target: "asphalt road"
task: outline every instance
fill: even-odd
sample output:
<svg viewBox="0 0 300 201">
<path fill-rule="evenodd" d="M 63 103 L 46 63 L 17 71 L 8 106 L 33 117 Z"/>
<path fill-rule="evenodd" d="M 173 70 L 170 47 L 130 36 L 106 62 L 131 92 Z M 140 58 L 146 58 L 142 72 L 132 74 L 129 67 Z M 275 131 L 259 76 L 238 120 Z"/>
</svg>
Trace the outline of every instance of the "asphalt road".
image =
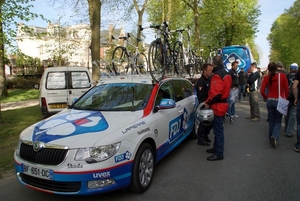
<svg viewBox="0 0 300 201">
<path fill-rule="evenodd" d="M 149 190 L 142 194 L 137 194 L 129 192 L 115 192 L 102 195 L 96 195 L 84 197 L 51 195 L 36 191 L 19 184 L 14 176 L 12 176 L 0 181 L 0 201 L 6 201 L 25 200 L 36 201 L 40 200 L 47 201 L 53 200 L 58 201 L 100 200 L 104 201 L 133 200 L 162 201 L 166 200 L 205 201 L 226 200 L 230 201 L 247 200 L 275 201 L 288 200 L 300 200 L 299 190 L 300 182 L 300 168 L 299 159 L 300 155 L 292 150 L 297 137 L 289 138 L 284 136 L 283 127 L 277 148 L 272 148 L 268 141 L 268 124 L 266 120 L 267 113 L 264 102 L 260 102 L 261 114 L 262 117 L 260 122 L 253 122 L 244 118 L 249 115 L 249 108 L 248 101 L 243 101 L 237 104 L 236 110 L 239 117 L 235 120 L 235 124 L 225 123 L 225 147 L 224 160 L 211 162 L 205 159 L 209 154 L 205 152 L 208 147 L 196 145 L 196 140 L 186 140 L 177 148 L 155 166 L 155 172 L 153 181 Z M 209 138 L 213 138 L 212 131 Z"/>
</svg>

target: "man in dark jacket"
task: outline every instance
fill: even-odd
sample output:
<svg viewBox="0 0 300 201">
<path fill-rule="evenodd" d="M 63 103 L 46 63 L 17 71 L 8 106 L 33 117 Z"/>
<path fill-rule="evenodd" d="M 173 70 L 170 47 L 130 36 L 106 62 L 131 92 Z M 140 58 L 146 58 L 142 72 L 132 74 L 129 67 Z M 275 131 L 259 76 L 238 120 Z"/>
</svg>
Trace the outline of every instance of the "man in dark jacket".
<svg viewBox="0 0 300 201">
<path fill-rule="evenodd" d="M 244 70 L 244 68 L 241 68 L 239 74 L 238 72 L 239 76 L 239 88 L 238 101 L 241 101 L 242 95 L 244 100 L 246 96 L 246 83 L 248 76 L 248 75 Z"/>
<path fill-rule="evenodd" d="M 214 148 L 206 150 L 209 153 L 214 154 L 206 159 L 209 161 L 224 160 L 224 130 L 223 123 L 224 117 L 228 109 L 228 104 L 227 100 L 229 96 L 230 92 L 231 84 L 232 82 L 231 77 L 224 68 L 222 58 L 221 56 L 214 56 L 212 62 L 213 70 L 213 74 L 211 78 L 210 84 L 210 88 L 208 94 L 208 96 L 204 103 L 206 108 L 211 108 L 214 112 L 214 120 L 212 124 L 213 130 L 215 136 L 214 143 Z"/>
<path fill-rule="evenodd" d="M 252 63 L 250 68 L 251 74 L 250 73 L 248 80 L 247 78 L 247 83 L 249 87 L 249 96 L 250 112 L 250 116 L 246 117 L 247 119 L 251 119 L 252 122 L 255 122 L 260 121 L 260 111 L 258 99 L 259 99 L 258 82 L 260 78 L 260 74 L 257 70 L 257 65 L 256 63 Z"/>
<path fill-rule="evenodd" d="M 292 63 L 290 66 L 290 71 L 287 75 L 287 77 L 289 85 L 289 97 L 288 95 L 289 104 L 287 114 L 284 118 L 285 120 L 285 132 L 287 137 L 292 137 L 295 132 L 296 117 L 297 107 L 294 103 L 295 99 L 292 92 L 292 87 L 294 80 L 296 74 L 298 70 L 298 64 L 296 63 Z"/>
<path fill-rule="evenodd" d="M 196 88 L 197 95 L 199 103 L 201 103 L 205 101 L 207 99 L 208 95 L 210 80 L 212 73 L 213 68 L 211 64 L 206 63 L 206 64 L 203 65 L 202 70 L 203 71 L 201 77 L 197 80 L 195 88 Z M 197 133 L 198 141 L 198 145 L 200 145 L 209 146 L 211 141 L 208 137 L 208 133 L 209 135 L 211 128 L 212 130 L 212 125 L 207 126 L 200 122 Z"/>
</svg>

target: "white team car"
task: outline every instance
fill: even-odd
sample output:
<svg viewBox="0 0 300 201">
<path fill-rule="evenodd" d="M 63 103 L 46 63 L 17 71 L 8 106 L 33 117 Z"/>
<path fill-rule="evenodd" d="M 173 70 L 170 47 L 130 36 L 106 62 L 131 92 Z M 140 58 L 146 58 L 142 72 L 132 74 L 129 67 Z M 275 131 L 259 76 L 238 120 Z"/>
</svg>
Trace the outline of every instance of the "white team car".
<svg viewBox="0 0 300 201">
<path fill-rule="evenodd" d="M 78 99 L 73 105 L 59 113 L 47 119 L 41 121 L 25 129 L 20 135 L 20 139 L 14 154 L 15 166 L 18 180 L 23 184 L 31 188 L 45 192 L 65 195 L 103 193 L 120 189 L 128 188 L 135 192 L 145 192 L 149 187 L 153 177 L 154 165 L 159 161 L 189 136 L 196 138 L 195 129 L 197 98 L 193 91 L 191 82 L 183 78 L 166 78 L 158 83 L 154 83 L 146 76 L 135 76 L 108 78 L 98 84 Z"/>
</svg>

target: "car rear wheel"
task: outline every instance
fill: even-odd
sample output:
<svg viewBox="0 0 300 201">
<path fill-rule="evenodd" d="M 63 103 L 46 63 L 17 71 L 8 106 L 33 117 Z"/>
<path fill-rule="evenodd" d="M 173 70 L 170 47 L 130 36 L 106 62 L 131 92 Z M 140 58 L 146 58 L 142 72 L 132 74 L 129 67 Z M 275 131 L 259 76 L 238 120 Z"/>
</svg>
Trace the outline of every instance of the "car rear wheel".
<svg viewBox="0 0 300 201">
<path fill-rule="evenodd" d="M 132 174 L 132 178 L 130 186 L 130 190 L 134 192 L 140 193 L 144 192 L 149 188 L 152 181 L 154 168 L 154 154 L 153 149 L 150 144 L 146 143 L 143 143 L 138 150 L 136 156 L 134 160 Z"/>
</svg>

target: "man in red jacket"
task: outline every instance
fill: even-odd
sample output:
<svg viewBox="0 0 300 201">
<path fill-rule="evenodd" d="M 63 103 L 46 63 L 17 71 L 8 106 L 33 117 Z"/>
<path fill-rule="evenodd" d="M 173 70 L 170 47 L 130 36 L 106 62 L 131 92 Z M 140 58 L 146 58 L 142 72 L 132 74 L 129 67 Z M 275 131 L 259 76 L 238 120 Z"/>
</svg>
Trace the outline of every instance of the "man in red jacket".
<svg viewBox="0 0 300 201">
<path fill-rule="evenodd" d="M 212 124 L 214 135 L 215 133 L 214 146 L 212 149 L 208 149 L 207 152 L 214 154 L 206 159 L 209 161 L 224 160 L 224 133 L 223 120 L 226 113 L 228 109 L 228 104 L 227 100 L 229 96 L 231 87 L 232 81 L 231 77 L 225 69 L 223 65 L 222 56 L 215 56 L 212 62 L 213 70 L 213 74 L 211 78 L 210 84 L 210 88 L 208 93 L 208 97 L 205 101 L 205 108 L 211 108 L 214 112 L 214 116 L 215 114 L 214 120 Z"/>
</svg>

